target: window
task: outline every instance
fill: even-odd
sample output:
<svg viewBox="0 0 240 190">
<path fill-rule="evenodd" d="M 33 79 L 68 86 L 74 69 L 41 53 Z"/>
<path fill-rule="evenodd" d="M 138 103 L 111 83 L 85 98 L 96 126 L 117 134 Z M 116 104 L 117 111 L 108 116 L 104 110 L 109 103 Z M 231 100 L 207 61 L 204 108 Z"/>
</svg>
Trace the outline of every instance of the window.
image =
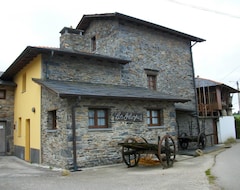
<svg viewBox="0 0 240 190">
<path fill-rule="evenodd" d="M 88 115 L 89 127 L 90 128 L 108 128 L 108 113 L 107 109 L 89 109 Z"/>
<path fill-rule="evenodd" d="M 156 75 L 147 75 L 148 83 L 148 88 L 152 90 L 156 90 Z"/>
<path fill-rule="evenodd" d="M 21 130 L 22 126 L 21 128 L 22 122 L 22 120 L 20 116 L 18 119 L 18 124 L 17 133 L 18 137 L 21 137 Z"/>
<path fill-rule="evenodd" d="M 147 76 L 147 81 L 148 85 L 147 83 L 149 89 L 154 90 L 158 89 L 157 88 L 157 76 L 159 72 L 158 70 L 149 69 L 145 68 L 147 69 L 144 69 Z"/>
<path fill-rule="evenodd" d="M 26 92 L 26 74 L 27 73 L 23 74 L 22 79 L 22 92 Z"/>
<path fill-rule="evenodd" d="M 49 130 L 53 130 L 57 129 L 56 120 L 57 116 L 56 118 L 56 110 L 51 110 L 53 111 L 48 111 L 48 128 Z"/>
<path fill-rule="evenodd" d="M 2 89 L 0 89 L 0 99 L 6 99 L 6 90 Z"/>
<path fill-rule="evenodd" d="M 148 126 L 161 126 L 163 123 L 162 110 L 147 110 L 147 122 Z"/>
<path fill-rule="evenodd" d="M 96 49 L 96 36 L 93 36 L 91 39 L 91 47 L 92 51 L 95 51 Z"/>
</svg>

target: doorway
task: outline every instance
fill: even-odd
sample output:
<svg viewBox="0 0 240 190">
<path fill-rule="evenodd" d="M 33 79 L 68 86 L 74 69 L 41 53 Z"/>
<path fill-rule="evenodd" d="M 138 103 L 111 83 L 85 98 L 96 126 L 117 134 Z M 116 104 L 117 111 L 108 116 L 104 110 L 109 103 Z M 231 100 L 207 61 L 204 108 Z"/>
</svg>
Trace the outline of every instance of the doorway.
<svg viewBox="0 0 240 190">
<path fill-rule="evenodd" d="M 217 120 L 215 119 L 213 119 L 213 134 L 214 140 L 214 144 L 218 144 L 218 135 L 217 124 Z"/>
<path fill-rule="evenodd" d="M 26 128 L 25 128 L 26 130 L 25 135 L 26 133 L 25 140 L 25 144 L 26 142 L 25 147 L 25 159 L 26 161 L 30 161 L 30 119 L 26 119 Z"/>
<path fill-rule="evenodd" d="M 6 151 L 6 122 L 0 121 L 0 155 L 5 155 Z"/>
</svg>

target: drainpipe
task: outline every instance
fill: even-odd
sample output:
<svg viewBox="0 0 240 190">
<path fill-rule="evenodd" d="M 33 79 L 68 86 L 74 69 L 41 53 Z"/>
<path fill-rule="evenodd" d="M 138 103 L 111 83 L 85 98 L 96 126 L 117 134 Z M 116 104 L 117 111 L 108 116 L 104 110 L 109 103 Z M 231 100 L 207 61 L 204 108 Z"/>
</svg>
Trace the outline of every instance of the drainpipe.
<svg viewBox="0 0 240 190">
<path fill-rule="evenodd" d="M 76 126 L 75 115 L 76 109 L 78 106 L 73 105 L 72 108 L 72 133 L 73 149 L 73 171 L 81 171 L 77 165 L 77 155 L 76 140 Z"/>
<path fill-rule="evenodd" d="M 192 65 L 192 69 L 193 83 L 195 98 L 195 108 L 197 123 L 198 134 L 200 134 L 199 118 L 198 105 L 197 94 L 196 90 L 195 77 L 194 67 L 192 53 L 192 47 L 198 43 L 196 41 L 194 44 L 190 46 L 190 52 Z"/>
</svg>

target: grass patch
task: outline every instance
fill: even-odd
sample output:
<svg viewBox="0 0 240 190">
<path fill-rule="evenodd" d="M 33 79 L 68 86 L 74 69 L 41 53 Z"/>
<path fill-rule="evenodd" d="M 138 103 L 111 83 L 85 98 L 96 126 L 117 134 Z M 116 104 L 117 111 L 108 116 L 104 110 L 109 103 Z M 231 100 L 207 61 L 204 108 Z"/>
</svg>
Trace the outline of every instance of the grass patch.
<svg viewBox="0 0 240 190">
<path fill-rule="evenodd" d="M 224 143 L 226 145 L 230 145 L 236 143 L 236 139 L 232 137 L 228 138 Z"/>
<path fill-rule="evenodd" d="M 212 184 L 215 182 L 216 177 L 211 174 L 211 170 L 209 169 L 205 171 L 205 173 L 208 178 L 209 183 Z"/>
</svg>

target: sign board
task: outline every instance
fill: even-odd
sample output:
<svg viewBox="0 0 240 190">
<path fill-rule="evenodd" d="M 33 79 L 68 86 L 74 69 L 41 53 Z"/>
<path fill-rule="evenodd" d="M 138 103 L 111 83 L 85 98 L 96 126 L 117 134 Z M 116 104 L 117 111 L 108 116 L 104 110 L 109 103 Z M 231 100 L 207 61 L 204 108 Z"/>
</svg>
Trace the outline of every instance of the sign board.
<svg viewBox="0 0 240 190">
<path fill-rule="evenodd" d="M 114 120 L 117 121 L 127 121 L 138 122 L 142 122 L 143 120 L 143 114 L 141 113 L 124 112 L 115 112 L 114 114 L 113 112 Z"/>
</svg>

